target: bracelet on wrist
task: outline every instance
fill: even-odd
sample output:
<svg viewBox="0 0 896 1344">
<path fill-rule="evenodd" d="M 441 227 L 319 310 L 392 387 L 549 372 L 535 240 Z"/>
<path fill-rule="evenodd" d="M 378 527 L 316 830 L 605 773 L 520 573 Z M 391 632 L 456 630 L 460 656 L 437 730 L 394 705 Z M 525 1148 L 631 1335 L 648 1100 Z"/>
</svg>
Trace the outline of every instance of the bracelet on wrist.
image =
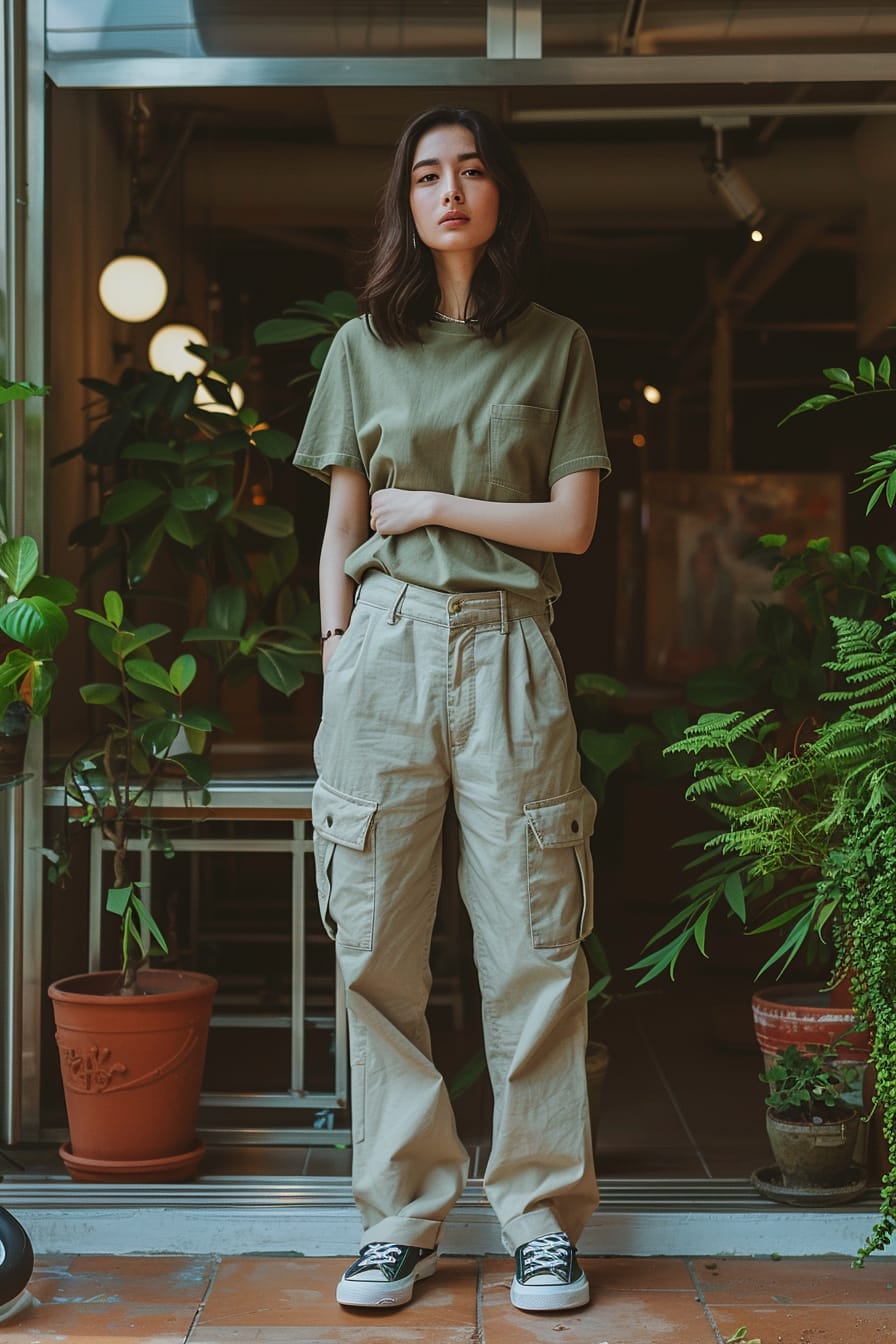
<svg viewBox="0 0 896 1344">
<path fill-rule="evenodd" d="M 326 641 L 335 636 L 341 636 L 345 634 L 345 630 L 337 627 L 329 630 L 321 636 L 321 644 L 325 643 Z"/>
</svg>

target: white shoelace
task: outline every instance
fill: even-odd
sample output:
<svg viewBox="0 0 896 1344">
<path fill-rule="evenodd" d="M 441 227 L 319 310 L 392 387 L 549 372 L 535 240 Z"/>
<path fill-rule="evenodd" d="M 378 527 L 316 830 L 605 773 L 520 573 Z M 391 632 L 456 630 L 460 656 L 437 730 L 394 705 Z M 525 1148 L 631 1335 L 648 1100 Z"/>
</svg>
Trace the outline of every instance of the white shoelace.
<svg viewBox="0 0 896 1344">
<path fill-rule="evenodd" d="M 392 1265 L 396 1263 L 401 1254 L 402 1247 L 397 1244 L 379 1243 L 372 1243 L 365 1252 L 359 1264 L 359 1269 L 378 1267 L 382 1265 Z"/>
<path fill-rule="evenodd" d="M 527 1275 L 539 1272 L 565 1272 L 567 1261 L 571 1247 L 568 1237 L 563 1233 L 554 1233 L 535 1239 L 528 1243 L 523 1252 L 524 1270 Z"/>
</svg>

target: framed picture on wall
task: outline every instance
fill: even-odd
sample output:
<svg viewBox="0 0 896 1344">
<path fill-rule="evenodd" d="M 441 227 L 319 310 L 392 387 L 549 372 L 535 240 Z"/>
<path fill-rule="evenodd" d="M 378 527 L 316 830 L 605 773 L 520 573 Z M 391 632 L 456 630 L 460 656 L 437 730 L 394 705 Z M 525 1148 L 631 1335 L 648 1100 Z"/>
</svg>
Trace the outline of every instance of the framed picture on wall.
<svg viewBox="0 0 896 1344">
<path fill-rule="evenodd" d="M 650 679 L 679 683 L 703 668 L 734 660 L 750 645 L 755 627 L 755 602 L 789 601 L 787 590 L 775 592 L 772 587 L 773 554 L 756 546 L 759 536 L 769 533 L 784 533 L 788 538 L 787 551 L 800 552 L 810 539 L 827 536 L 835 549 L 843 545 L 843 481 L 838 474 L 721 474 L 716 473 L 645 473 L 642 513 L 646 555 L 645 672 Z"/>
</svg>

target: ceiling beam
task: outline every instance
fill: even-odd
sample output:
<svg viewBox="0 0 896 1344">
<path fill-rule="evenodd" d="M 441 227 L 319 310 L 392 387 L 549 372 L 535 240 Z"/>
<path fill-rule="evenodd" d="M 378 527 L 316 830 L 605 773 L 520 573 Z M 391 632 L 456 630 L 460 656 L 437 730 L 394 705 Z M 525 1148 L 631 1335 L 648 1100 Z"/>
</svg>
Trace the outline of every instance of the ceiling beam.
<svg viewBox="0 0 896 1344">
<path fill-rule="evenodd" d="M 865 52 L 847 53 L 691 54 L 687 55 L 515 58 L 461 57 L 338 57 L 312 58 L 158 57 L 49 59 L 46 67 L 49 78 L 59 87 L 122 88 L 212 87 L 428 87 L 453 83 L 466 89 L 499 86 L 647 86 L 711 84 L 796 84 L 805 82 L 831 84 L 891 81 L 896 79 L 896 52 Z"/>
</svg>

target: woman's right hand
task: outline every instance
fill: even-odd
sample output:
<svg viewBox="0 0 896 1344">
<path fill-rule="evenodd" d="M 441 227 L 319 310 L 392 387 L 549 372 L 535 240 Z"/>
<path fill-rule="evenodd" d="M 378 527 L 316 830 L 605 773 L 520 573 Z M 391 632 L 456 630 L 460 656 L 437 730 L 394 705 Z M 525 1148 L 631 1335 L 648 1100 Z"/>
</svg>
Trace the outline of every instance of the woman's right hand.
<svg viewBox="0 0 896 1344">
<path fill-rule="evenodd" d="M 337 647 L 339 642 L 343 636 L 339 635 L 333 634 L 322 644 L 322 673 L 326 674 L 329 663 Z"/>
</svg>

